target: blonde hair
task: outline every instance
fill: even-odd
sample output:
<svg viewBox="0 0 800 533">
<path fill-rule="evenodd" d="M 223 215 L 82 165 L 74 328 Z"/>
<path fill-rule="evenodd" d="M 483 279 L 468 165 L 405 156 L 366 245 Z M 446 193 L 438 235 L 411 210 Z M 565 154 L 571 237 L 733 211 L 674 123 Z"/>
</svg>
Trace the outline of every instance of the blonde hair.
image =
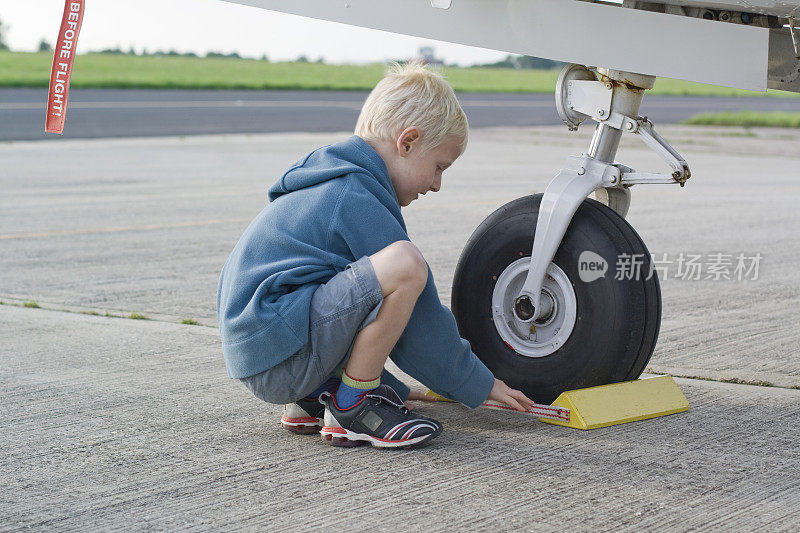
<svg viewBox="0 0 800 533">
<path fill-rule="evenodd" d="M 457 99 L 454 91 L 441 74 L 431 70 L 419 61 L 414 61 L 401 65 L 395 63 L 391 65 L 381 80 L 370 93 L 363 106 L 355 128 L 355 134 L 365 139 L 395 142 L 400 134 L 408 127 L 415 126 L 421 129 L 423 151 L 438 147 L 450 136 L 462 139 L 462 150 L 466 147 L 468 132 L 468 124 L 466 116 Z"/>
</svg>

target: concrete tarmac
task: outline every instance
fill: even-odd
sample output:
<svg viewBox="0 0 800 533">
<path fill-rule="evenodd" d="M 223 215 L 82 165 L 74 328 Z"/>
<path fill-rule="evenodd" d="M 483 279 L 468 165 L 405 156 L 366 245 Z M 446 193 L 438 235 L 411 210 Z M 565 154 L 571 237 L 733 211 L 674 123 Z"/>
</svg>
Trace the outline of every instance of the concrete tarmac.
<svg viewBox="0 0 800 533">
<path fill-rule="evenodd" d="M 524 415 L 445 404 L 419 405 L 418 412 L 441 420 L 446 432 L 426 448 L 408 451 L 332 448 L 316 436 L 293 436 L 279 428 L 281 407 L 260 402 L 239 383 L 225 378 L 215 329 L 0 306 L 3 434 L 0 449 L 4 490 L 0 494 L 0 530 L 231 530 L 296 531 L 344 529 L 359 531 L 643 531 L 733 530 L 792 531 L 800 524 L 800 456 L 797 452 L 800 391 L 677 379 L 692 406 L 688 413 L 585 432 L 543 424 Z"/>
<path fill-rule="evenodd" d="M 0 145 L 0 298 L 0 408 L 3 430 L 0 440 L 0 529 L 164 529 L 205 528 L 289 530 L 353 526 L 357 529 L 451 530 L 456 529 L 757 529 L 788 531 L 800 527 L 798 427 L 800 368 L 796 354 L 800 316 L 800 215 L 796 207 L 800 132 L 784 130 L 726 130 L 670 126 L 660 131 L 687 159 L 694 173 L 686 187 L 636 185 L 628 218 L 657 258 L 666 253 L 662 333 L 651 366 L 653 370 L 706 379 L 678 379 L 693 408 L 688 413 L 588 432 L 548 426 L 513 413 L 468 409 L 455 405 L 421 405 L 419 410 L 444 422 L 445 434 L 423 450 L 393 453 L 329 448 L 318 437 L 298 438 L 279 430 L 280 407 L 262 404 L 225 375 L 215 324 L 215 290 L 220 267 L 246 225 L 266 202 L 266 189 L 288 165 L 315 147 L 346 138 L 348 134 L 285 134 L 7 143 Z M 587 149 L 589 132 L 547 128 L 475 129 L 466 154 L 445 174 L 442 192 L 425 196 L 403 211 L 410 233 L 432 267 L 443 303 L 448 304 L 455 263 L 471 231 L 493 210 L 518 196 L 541 191 L 568 155 Z M 676 271 L 679 254 L 698 253 L 707 266 L 710 253 L 761 255 L 757 280 L 682 279 Z M 635 139 L 626 139 L 618 158 L 641 171 L 666 168 Z M 774 383 L 774 388 L 705 381 L 720 378 Z M 126 316 L 136 310 L 151 321 L 91 316 L 80 312 Z M 34 300 L 45 309 L 26 309 L 19 304 Z M 196 318 L 202 326 L 179 325 L 186 318 Z"/>
</svg>

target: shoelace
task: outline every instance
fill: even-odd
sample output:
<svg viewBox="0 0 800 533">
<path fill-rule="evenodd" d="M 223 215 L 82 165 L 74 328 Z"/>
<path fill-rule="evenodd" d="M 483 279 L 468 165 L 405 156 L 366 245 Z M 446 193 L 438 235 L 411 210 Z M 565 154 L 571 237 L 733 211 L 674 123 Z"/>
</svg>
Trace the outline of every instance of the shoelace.
<svg viewBox="0 0 800 533">
<path fill-rule="evenodd" d="M 401 410 L 405 414 L 410 413 L 410 410 L 402 403 L 399 404 L 384 396 L 378 395 L 368 394 L 367 397 L 376 399 L 379 403 L 381 402 L 386 403 L 395 407 Z"/>
<path fill-rule="evenodd" d="M 376 399 L 379 403 L 382 402 L 387 403 L 401 410 L 405 414 L 409 414 L 411 410 L 407 408 L 404 403 L 399 404 L 384 396 L 379 395 L 375 394 L 366 394 L 366 397 Z M 325 399 L 329 397 L 333 397 L 330 392 L 323 392 L 317 399 L 319 403 L 325 405 Z"/>
</svg>

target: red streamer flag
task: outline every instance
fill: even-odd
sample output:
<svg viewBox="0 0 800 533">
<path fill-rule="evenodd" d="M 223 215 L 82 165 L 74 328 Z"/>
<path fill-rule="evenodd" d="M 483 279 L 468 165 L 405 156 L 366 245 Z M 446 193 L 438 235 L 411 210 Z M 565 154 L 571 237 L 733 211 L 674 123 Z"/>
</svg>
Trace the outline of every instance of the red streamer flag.
<svg viewBox="0 0 800 533">
<path fill-rule="evenodd" d="M 76 51 L 77 41 L 83 18 L 85 0 L 66 0 L 62 21 L 55 49 L 50 80 L 45 128 L 46 132 L 61 134 L 64 126 L 71 73 Z"/>
</svg>

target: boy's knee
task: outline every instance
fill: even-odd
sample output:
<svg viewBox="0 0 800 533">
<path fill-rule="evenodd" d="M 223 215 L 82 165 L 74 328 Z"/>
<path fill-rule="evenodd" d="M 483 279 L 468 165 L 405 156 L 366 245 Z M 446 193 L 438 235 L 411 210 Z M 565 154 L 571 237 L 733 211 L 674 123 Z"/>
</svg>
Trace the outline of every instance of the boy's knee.
<svg viewBox="0 0 800 533">
<path fill-rule="evenodd" d="M 409 241 L 397 241 L 386 248 L 391 254 L 396 267 L 402 278 L 401 283 L 414 290 L 421 293 L 427 283 L 428 275 L 428 266 L 422 254 L 416 246 Z"/>
</svg>

